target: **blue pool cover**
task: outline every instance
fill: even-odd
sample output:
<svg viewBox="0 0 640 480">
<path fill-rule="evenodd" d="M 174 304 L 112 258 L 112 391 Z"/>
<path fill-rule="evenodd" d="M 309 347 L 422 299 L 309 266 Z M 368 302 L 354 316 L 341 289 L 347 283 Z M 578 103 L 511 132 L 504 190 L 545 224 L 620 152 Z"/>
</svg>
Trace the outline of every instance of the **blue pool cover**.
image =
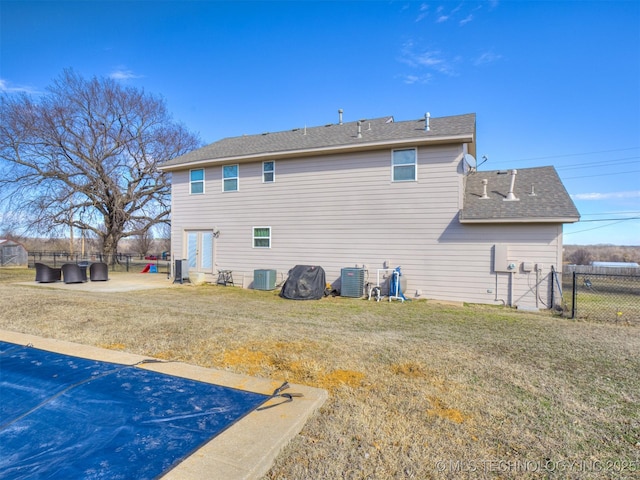
<svg viewBox="0 0 640 480">
<path fill-rule="evenodd" d="M 270 396 L 148 371 L 135 366 L 96 361 L 60 354 L 0 341 L 0 479 L 152 479 L 162 475 L 218 434 L 268 400 Z M 216 472 L 209 472 L 214 479 Z"/>
</svg>

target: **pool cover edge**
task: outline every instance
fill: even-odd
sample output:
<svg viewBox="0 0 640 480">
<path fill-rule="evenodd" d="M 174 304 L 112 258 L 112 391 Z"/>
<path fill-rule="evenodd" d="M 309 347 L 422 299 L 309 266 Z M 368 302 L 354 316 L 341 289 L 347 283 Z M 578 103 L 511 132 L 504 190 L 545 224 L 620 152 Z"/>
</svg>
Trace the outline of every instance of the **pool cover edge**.
<svg viewBox="0 0 640 480">
<path fill-rule="evenodd" d="M 209 479 L 214 471 L 217 477 L 231 480 L 259 478 L 267 473 L 281 449 L 298 434 L 310 416 L 323 404 L 327 397 L 326 390 L 296 384 L 292 384 L 287 392 L 304 394 L 302 398 L 296 398 L 291 402 L 269 409 L 251 412 L 230 428 L 224 431 L 165 474 L 162 478 L 169 480 L 194 480 Z M 145 364 L 140 367 L 149 370 L 242 390 L 270 395 L 283 381 L 265 379 L 175 362 Z M 114 363 L 133 364 L 150 357 L 14 332 L 0 330 L 0 340 L 23 345 L 30 344 L 37 348 L 63 354 Z"/>
</svg>

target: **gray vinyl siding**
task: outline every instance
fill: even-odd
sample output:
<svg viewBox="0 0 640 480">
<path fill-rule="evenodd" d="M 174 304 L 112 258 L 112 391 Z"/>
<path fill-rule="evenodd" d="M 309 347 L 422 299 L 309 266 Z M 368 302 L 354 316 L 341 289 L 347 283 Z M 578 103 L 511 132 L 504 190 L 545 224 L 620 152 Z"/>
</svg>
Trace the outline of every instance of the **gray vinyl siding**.
<svg viewBox="0 0 640 480">
<path fill-rule="evenodd" d="M 275 161 L 275 183 L 262 183 L 262 161 L 239 164 L 239 191 L 222 192 L 222 169 L 220 165 L 205 168 L 205 194 L 190 196 L 188 170 L 173 172 L 172 177 L 172 245 L 174 258 L 186 258 L 185 231 L 218 229 L 221 235 L 214 241 L 214 269 L 209 273 L 209 280 L 215 280 L 218 269 L 232 269 L 236 285 L 251 287 L 254 269 L 276 269 L 278 283 L 284 280 L 289 269 L 298 264 L 319 265 L 325 269 L 328 283 L 338 281 L 342 267 L 367 266 L 369 282 L 376 282 L 376 270 L 386 262 L 392 267 L 401 266 L 409 298 L 420 292 L 420 298 L 544 307 L 539 301 L 547 302 L 549 287 L 548 273 L 552 264 L 560 271 L 561 224 L 462 225 L 457 216 L 461 206 L 463 177 L 460 171 L 463 145 L 418 147 L 418 172 L 416 182 L 391 182 L 391 148 L 359 153 Z M 493 268 L 493 247 L 496 243 L 509 244 L 514 260 L 545 264 L 543 273 L 494 273 Z M 271 226 L 271 248 L 252 248 L 252 227 Z M 508 282 L 513 274 L 513 286 Z"/>
</svg>

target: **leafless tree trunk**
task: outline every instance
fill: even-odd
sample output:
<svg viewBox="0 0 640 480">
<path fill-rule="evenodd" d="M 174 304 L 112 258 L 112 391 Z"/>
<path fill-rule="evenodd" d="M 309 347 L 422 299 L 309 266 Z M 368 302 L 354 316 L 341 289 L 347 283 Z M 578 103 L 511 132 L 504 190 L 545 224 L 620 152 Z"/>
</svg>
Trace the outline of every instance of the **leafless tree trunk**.
<svg viewBox="0 0 640 480">
<path fill-rule="evenodd" d="M 68 231 L 72 227 L 99 237 L 104 253 L 114 258 L 121 238 L 145 234 L 154 225 L 168 222 L 170 207 L 170 178 L 158 170 L 157 165 L 200 146 L 199 138 L 171 119 L 163 100 L 136 89 L 124 87 L 113 80 L 101 78 L 85 79 L 70 70 L 65 70 L 49 89 L 47 94 L 34 100 L 30 96 L 3 94 L 0 98 L 0 201 L 6 209 L 10 201 L 13 212 L 19 208 L 21 214 L 35 231 Z"/>
<path fill-rule="evenodd" d="M 136 253 L 143 257 L 150 253 L 153 246 L 154 240 L 153 236 L 151 231 L 146 231 L 135 236 L 133 240 L 133 245 Z"/>
</svg>

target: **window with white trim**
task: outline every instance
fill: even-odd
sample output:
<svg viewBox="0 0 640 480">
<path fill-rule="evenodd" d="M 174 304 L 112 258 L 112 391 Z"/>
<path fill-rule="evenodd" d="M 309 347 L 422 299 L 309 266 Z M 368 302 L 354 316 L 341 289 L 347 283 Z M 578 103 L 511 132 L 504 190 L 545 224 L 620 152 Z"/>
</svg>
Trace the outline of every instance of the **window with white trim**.
<svg viewBox="0 0 640 480">
<path fill-rule="evenodd" d="M 236 165 L 226 165 L 222 167 L 223 171 L 223 191 L 227 192 L 230 191 L 237 191 L 239 188 L 239 167 L 236 163 Z"/>
<path fill-rule="evenodd" d="M 275 162 L 273 161 L 266 161 L 264 162 L 263 163 L 263 183 L 271 183 L 275 181 Z"/>
<path fill-rule="evenodd" d="M 413 181 L 417 181 L 417 151 L 414 147 L 410 149 L 400 149 L 392 151 L 392 182 Z"/>
<path fill-rule="evenodd" d="M 263 227 L 253 227 L 253 248 L 271 248 L 271 227 L 261 226 Z"/>
<path fill-rule="evenodd" d="M 190 172 L 190 194 L 204 194 L 204 169 L 191 169 Z"/>
</svg>

